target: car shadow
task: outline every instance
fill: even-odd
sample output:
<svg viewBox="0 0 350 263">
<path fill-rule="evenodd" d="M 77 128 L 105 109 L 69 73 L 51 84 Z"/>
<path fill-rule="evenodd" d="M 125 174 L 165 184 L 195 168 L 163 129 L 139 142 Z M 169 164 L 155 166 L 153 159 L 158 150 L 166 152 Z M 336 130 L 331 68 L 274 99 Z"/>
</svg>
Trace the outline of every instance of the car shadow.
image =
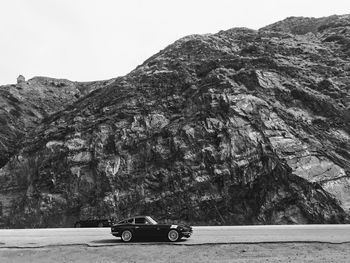
<svg viewBox="0 0 350 263">
<path fill-rule="evenodd" d="M 121 239 L 117 238 L 113 239 L 109 239 L 97 240 L 91 241 L 91 243 L 100 244 L 141 244 L 177 244 L 181 243 L 186 242 L 186 239 L 182 239 L 176 242 L 171 242 L 167 240 L 157 239 L 136 239 L 126 243 L 126 242 L 121 241 Z"/>
<path fill-rule="evenodd" d="M 118 243 L 122 243 L 122 241 L 117 239 L 105 239 L 101 240 L 95 240 L 90 242 L 92 243 L 101 244 L 105 244 Z"/>
</svg>

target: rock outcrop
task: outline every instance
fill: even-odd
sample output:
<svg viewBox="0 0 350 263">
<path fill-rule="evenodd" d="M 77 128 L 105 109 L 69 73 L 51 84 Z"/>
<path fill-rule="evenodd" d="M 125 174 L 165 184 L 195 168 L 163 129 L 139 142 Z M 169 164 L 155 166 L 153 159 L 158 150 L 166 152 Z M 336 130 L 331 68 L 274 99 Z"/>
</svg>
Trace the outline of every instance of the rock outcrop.
<svg viewBox="0 0 350 263">
<path fill-rule="evenodd" d="M 350 206 L 350 94 L 349 89 L 350 62 L 349 58 L 350 28 L 350 16 L 333 16 L 319 19 L 290 18 L 257 31 L 244 28 L 236 28 L 210 35 L 193 35 L 180 39 L 146 61 L 129 74 L 87 94 L 67 107 L 42 119 L 35 129 L 30 131 L 21 145 L 21 149 L 0 170 L 0 200 L 2 204 L 2 220 L 6 226 L 20 227 L 70 226 L 78 218 L 95 216 L 120 218 L 133 214 L 151 214 L 161 219 L 181 220 L 191 223 L 214 224 L 348 223 L 347 212 Z"/>
<path fill-rule="evenodd" d="M 17 84 L 19 85 L 23 83 L 25 83 L 25 77 L 23 75 L 19 75 L 17 78 Z"/>
<path fill-rule="evenodd" d="M 63 79 L 56 79 L 44 77 L 35 77 L 27 81 L 21 74 L 17 79 L 17 85 L 12 85 L 0 86 L 0 142 L 0 168 L 7 163 L 10 157 L 21 148 L 23 138 L 27 133 L 33 129 L 45 118 L 56 112 L 62 110 L 66 107 L 92 91 L 104 86 L 114 80 L 90 82 L 74 82 Z"/>
</svg>

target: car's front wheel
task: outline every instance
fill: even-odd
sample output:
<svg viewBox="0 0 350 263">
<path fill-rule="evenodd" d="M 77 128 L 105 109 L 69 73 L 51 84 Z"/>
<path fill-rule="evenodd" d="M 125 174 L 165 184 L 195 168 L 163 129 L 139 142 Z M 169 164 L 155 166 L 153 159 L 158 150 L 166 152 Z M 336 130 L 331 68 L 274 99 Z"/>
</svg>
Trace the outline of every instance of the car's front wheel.
<svg viewBox="0 0 350 263">
<path fill-rule="evenodd" d="M 179 234 L 177 230 L 173 229 L 171 229 L 168 233 L 168 240 L 172 242 L 175 242 L 179 240 Z"/>
<path fill-rule="evenodd" d="M 127 242 L 131 241 L 133 236 L 131 232 L 132 231 L 126 230 L 125 229 L 122 233 L 121 238 L 123 242 Z"/>
</svg>

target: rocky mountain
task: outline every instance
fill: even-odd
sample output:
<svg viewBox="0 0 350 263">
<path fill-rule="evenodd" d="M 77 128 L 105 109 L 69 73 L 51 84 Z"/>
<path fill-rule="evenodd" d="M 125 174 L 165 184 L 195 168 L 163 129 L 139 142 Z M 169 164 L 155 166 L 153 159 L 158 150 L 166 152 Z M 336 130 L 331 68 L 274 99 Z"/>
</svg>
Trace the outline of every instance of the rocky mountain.
<svg viewBox="0 0 350 263">
<path fill-rule="evenodd" d="M 350 15 L 324 18 L 290 18 L 256 31 L 244 28 L 235 28 L 213 34 L 188 36 L 177 41 L 150 58 L 129 74 L 87 94 L 63 109 L 44 118 L 27 134 L 18 151 L 0 170 L 0 199 L 2 206 L 2 221 L 6 227 L 24 227 L 70 226 L 79 218 L 112 216 L 119 218 L 134 214 L 151 214 L 160 219 L 180 220 L 198 224 L 272 224 L 295 223 L 349 223 L 350 191 L 350 58 Z"/>
<path fill-rule="evenodd" d="M 34 128 L 45 118 L 52 114 L 61 110 L 92 91 L 101 87 L 109 83 L 114 80 L 90 82 L 74 82 L 63 79 L 56 79 L 44 77 L 35 77 L 27 81 L 22 75 L 17 79 L 17 84 L 0 86 L 0 142 L 0 167 L 6 164 L 11 156 L 21 147 L 21 140 L 28 132 Z"/>
</svg>

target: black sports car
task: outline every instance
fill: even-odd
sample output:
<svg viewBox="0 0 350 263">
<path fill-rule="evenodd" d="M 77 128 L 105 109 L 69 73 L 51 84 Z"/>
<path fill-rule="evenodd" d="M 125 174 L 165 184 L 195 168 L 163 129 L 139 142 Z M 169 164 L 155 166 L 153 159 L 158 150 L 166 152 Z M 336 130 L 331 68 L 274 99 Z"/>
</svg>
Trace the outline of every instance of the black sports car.
<svg viewBox="0 0 350 263">
<path fill-rule="evenodd" d="M 189 238 L 192 233 L 192 227 L 183 225 L 158 224 L 152 217 L 148 216 L 138 216 L 129 218 L 112 225 L 111 230 L 111 234 L 117 237 L 121 237 L 122 241 L 128 242 L 135 238 L 167 238 L 168 241 L 174 242 L 179 240 L 183 237 Z"/>
<path fill-rule="evenodd" d="M 74 226 L 77 228 L 84 227 L 110 227 L 111 225 L 111 221 L 107 219 L 91 219 L 87 220 L 80 220 L 76 222 Z"/>
</svg>

